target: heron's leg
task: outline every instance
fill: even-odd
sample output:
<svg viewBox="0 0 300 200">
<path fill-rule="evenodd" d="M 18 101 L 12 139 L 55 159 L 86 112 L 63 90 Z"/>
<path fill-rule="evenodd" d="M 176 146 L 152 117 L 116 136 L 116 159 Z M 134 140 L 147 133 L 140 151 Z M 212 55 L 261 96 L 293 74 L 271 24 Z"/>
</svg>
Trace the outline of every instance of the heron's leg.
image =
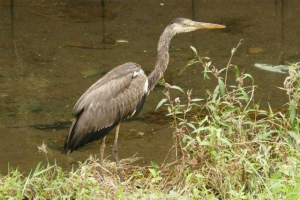
<svg viewBox="0 0 300 200">
<path fill-rule="evenodd" d="M 105 135 L 102 139 L 100 147 L 100 166 L 101 164 L 100 169 L 100 174 L 102 177 L 103 178 L 104 178 L 103 173 L 103 158 L 105 147 L 105 141 L 106 137 Z"/>
<path fill-rule="evenodd" d="M 119 169 L 119 164 L 118 149 L 117 144 L 119 131 L 120 125 L 119 123 L 116 128 L 116 132 L 113 145 L 113 154 L 115 158 L 116 162 L 117 169 L 119 176 L 121 182 L 123 182 L 122 172 L 120 168 Z"/>
</svg>

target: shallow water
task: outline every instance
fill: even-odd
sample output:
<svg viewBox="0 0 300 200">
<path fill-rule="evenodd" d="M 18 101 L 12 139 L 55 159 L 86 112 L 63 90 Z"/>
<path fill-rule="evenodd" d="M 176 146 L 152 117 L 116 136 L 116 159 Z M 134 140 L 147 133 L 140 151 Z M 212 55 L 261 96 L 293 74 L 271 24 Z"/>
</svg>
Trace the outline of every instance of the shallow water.
<svg viewBox="0 0 300 200">
<path fill-rule="evenodd" d="M 126 62 L 132 61 L 140 64 L 148 74 L 153 68 L 156 57 L 156 46 L 158 39 L 168 22 L 177 17 L 185 17 L 200 21 L 223 24 L 228 27 L 223 30 L 204 30 L 176 36 L 172 41 L 170 49 L 170 62 L 166 77 L 168 82 L 186 89 L 192 89 L 198 98 L 205 98 L 205 91 L 216 86 L 212 81 L 204 81 L 200 66 L 190 68 L 181 75 L 177 74 L 194 55 L 188 46 L 195 46 L 201 56 L 210 57 L 217 68 L 225 67 L 230 56 L 231 49 L 236 46 L 240 39 L 243 39 L 243 44 L 234 56 L 233 63 L 252 75 L 259 87 L 256 93 L 256 101 L 266 105 L 268 101 L 273 107 L 282 107 L 287 100 L 285 93 L 277 89 L 283 82 L 286 75 L 264 71 L 254 67 L 254 63 L 282 64 L 299 61 L 300 41 L 300 2 L 296 0 L 270 0 L 266 1 L 252 0 L 221 0 L 209 1 L 205 0 L 147 1 L 127 0 L 71 1 L 54 1 L 46 4 L 41 1 L 14 1 L 4 0 L 0 6 L 0 132 L 0 173 L 6 173 L 8 164 L 28 173 L 41 160 L 45 161 L 45 156 L 37 150 L 44 140 L 49 150 L 48 156 L 51 163 L 56 162 L 63 167 L 70 168 L 74 162 L 99 153 L 99 142 L 94 142 L 67 156 L 59 154 L 69 129 L 36 129 L 31 125 L 44 124 L 52 124 L 56 121 L 68 121 L 72 119 L 71 112 L 73 105 L 85 90 L 105 73 L 114 67 Z M 157 87 L 148 97 L 143 110 L 136 120 L 122 123 L 120 132 L 119 157 L 126 158 L 135 155 L 143 157 L 146 165 L 151 161 L 163 162 L 173 143 L 171 125 L 156 114 L 151 113 L 163 96 L 161 87 Z M 105 156 L 110 156 L 113 134 L 109 134 Z M 259 51 L 249 53 L 250 47 L 258 47 Z M 124 43 L 114 43 L 118 40 L 129 41 Z"/>
</svg>

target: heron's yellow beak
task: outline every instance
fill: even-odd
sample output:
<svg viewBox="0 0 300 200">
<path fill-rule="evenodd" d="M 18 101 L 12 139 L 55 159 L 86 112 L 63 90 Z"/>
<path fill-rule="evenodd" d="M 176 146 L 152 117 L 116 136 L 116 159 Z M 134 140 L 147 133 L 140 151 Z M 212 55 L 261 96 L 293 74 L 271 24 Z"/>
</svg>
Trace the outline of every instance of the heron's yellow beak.
<svg viewBox="0 0 300 200">
<path fill-rule="evenodd" d="M 207 23 L 199 22 L 195 22 L 194 25 L 195 28 L 200 29 L 219 29 L 224 28 L 227 26 L 217 24 Z"/>
</svg>

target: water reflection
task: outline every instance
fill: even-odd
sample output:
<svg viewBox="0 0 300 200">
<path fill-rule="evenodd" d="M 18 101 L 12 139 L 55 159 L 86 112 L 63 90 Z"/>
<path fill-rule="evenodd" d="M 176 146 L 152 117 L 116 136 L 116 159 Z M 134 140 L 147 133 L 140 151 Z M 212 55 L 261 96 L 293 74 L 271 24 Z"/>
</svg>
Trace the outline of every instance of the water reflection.
<svg viewBox="0 0 300 200">
<path fill-rule="evenodd" d="M 230 51 L 240 39 L 244 39 L 244 43 L 235 56 L 233 62 L 252 75 L 259 86 L 257 93 L 257 101 L 261 101 L 265 106 L 268 101 L 275 107 L 281 107 L 285 101 L 285 95 L 276 88 L 283 83 L 285 75 L 262 71 L 253 67 L 256 62 L 276 65 L 299 61 L 300 43 L 299 39 L 300 15 L 298 10 L 300 2 L 295 0 L 253 1 L 220 0 L 214 1 L 197 1 L 191 0 L 169 1 L 125 1 L 112 0 L 90 1 L 21 1 L 11 0 L 2 2 L 0 9 L 0 28 L 2 33 L 0 37 L 0 154 L 0 171 L 6 173 L 8 161 L 14 167 L 20 166 L 21 170 L 28 171 L 45 157 L 38 152 L 38 147 L 44 141 L 49 146 L 50 152 L 49 159 L 69 168 L 76 160 L 84 160 L 91 154 L 98 154 L 99 143 L 93 143 L 66 157 L 59 153 L 69 129 L 60 129 L 56 127 L 48 129 L 36 129 L 37 125 L 45 124 L 52 125 L 56 122 L 70 122 L 72 107 L 81 94 L 94 82 L 105 73 L 114 67 L 126 62 L 133 61 L 142 65 L 146 72 L 150 72 L 153 68 L 156 56 L 156 45 L 159 37 L 168 22 L 177 17 L 187 17 L 199 21 L 225 24 L 228 28 L 223 31 L 203 31 L 186 35 L 178 35 L 173 39 L 170 49 L 171 54 L 169 67 L 166 76 L 167 81 L 187 89 L 191 88 L 199 98 L 204 98 L 206 89 L 212 89 L 215 83 L 203 81 L 201 69 L 190 68 L 179 76 L 177 72 L 194 56 L 188 47 L 192 45 L 197 48 L 200 55 L 210 57 L 217 68 L 224 67 L 229 59 Z M 157 87 L 148 98 L 142 112 L 137 120 L 127 122 L 122 125 L 119 145 L 120 157 L 130 157 L 136 153 L 145 158 L 145 162 L 152 160 L 158 162 L 163 161 L 172 143 L 172 132 L 166 119 L 157 113 L 152 113 L 162 96 L 161 87 Z M 261 48 L 259 52 L 248 51 L 252 47 Z M 127 43 L 116 43 L 117 40 L 129 41 Z M 106 154 L 111 154 L 108 147 Z M 141 138 L 139 132 L 145 133 Z M 112 141 L 113 133 L 108 140 Z M 90 74 L 86 76 L 87 69 Z"/>
<path fill-rule="evenodd" d="M 11 27 L 11 40 L 14 41 L 14 0 L 10 0 L 10 17 L 11 23 L 10 21 Z"/>
</svg>

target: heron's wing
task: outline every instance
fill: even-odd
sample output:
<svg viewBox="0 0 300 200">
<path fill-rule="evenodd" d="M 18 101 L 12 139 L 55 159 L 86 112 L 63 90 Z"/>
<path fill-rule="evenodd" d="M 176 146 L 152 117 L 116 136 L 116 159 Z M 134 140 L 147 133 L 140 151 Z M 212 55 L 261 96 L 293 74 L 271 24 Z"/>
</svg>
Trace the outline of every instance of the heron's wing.
<svg viewBox="0 0 300 200">
<path fill-rule="evenodd" d="M 72 151 L 85 144 L 101 138 L 107 134 L 112 129 L 121 121 L 131 116 L 138 114 L 142 108 L 148 91 L 148 81 L 146 76 L 140 66 L 134 63 L 126 63 L 126 64 L 116 67 L 89 88 L 81 97 L 75 105 L 73 111 L 75 118 L 65 143 L 64 152 Z"/>
</svg>

